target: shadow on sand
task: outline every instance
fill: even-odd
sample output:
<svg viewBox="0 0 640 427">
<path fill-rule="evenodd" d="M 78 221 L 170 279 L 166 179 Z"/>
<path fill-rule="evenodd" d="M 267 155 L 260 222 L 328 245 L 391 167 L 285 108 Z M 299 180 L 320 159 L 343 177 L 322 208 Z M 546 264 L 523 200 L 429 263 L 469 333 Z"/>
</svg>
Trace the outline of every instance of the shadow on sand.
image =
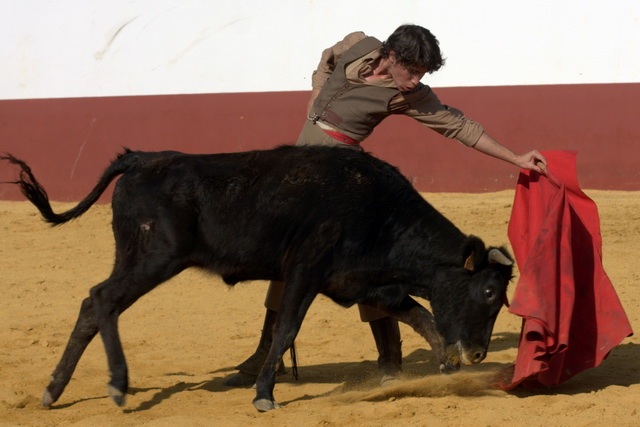
<svg viewBox="0 0 640 427">
<path fill-rule="evenodd" d="M 521 398 L 536 395 L 573 395 L 597 391 L 610 386 L 619 386 L 626 387 L 640 383 L 640 344 L 626 343 L 615 347 L 608 358 L 599 366 L 579 374 L 565 383 L 554 387 L 529 389 L 517 388 L 508 393 Z M 336 388 L 328 392 L 316 395 L 305 395 L 282 404 L 313 399 L 333 394 L 378 387 L 380 379 L 375 361 L 331 363 L 298 367 L 300 380 L 293 379 L 290 372 L 277 378 L 279 384 L 300 382 L 328 384 L 336 384 Z M 209 373 L 214 377 L 205 381 L 179 381 L 168 387 L 131 388 L 129 393 L 133 395 L 157 390 L 151 397 L 134 408 L 124 410 L 126 412 L 146 411 L 175 395 L 200 390 L 216 393 L 229 391 L 229 387 L 224 385 L 225 379 L 236 371 L 231 367 L 225 367 Z M 440 375 L 437 364 L 431 351 L 426 349 L 417 349 L 404 357 L 402 380 L 413 380 L 435 375 Z M 490 348 L 495 351 L 516 347 L 518 334 L 508 334 L 495 336 Z M 461 369 L 465 372 L 485 373 L 498 372 L 507 368 L 510 364 L 489 362 Z M 86 401 L 106 398 L 105 396 L 96 396 L 54 406 L 55 409 L 67 408 Z M 179 377 L 189 376 L 189 373 L 173 373 Z"/>
</svg>

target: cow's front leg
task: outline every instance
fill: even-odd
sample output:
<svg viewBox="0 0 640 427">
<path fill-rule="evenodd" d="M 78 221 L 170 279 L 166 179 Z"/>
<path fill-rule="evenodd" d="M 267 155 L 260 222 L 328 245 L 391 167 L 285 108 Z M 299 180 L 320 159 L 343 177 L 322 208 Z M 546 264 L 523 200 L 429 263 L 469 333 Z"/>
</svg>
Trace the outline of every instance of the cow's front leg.
<svg viewBox="0 0 640 427">
<path fill-rule="evenodd" d="M 299 279 L 289 280 L 285 285 L 282 304 L 276 320 L 272 344 L 268 355 L 256 381 L 256 396 L 252 403 L 258 411 L 263 412 L 279 408 L 273 394 L 276 380 L 276 371 L 284 354 L 292 345 L 300 329 L 304 317 L 308 309 L 318 292 L 319 287 L 317 275 L 306 275 L 298 274 Z"/>
<path fill-rule="evenodd" d="M 277 316 L 271 348 L 256 381 L 256 396 L 253 402 L 255 408 L 262 412 L 274 409 L 279 407 L 273 395 L 275 384 L 277 367 L 287 349 L 291 347 L 299 331 L 308 309 L 327 279 L 327 274 L 331 269 L 333 249 L 341 236 L 342 226 L 341 222 L 328 221 L 319 225 L 311 232 L 306 234 L 299 247 L 290 247 L 283 266 L 285 284 L 280 311 Z"/>
<path fill-rule="evenodd" d="M 427 341 L 439 362 L 440 371 L 444 373 L 451 372 L 459 369 L 460 365 L 460 361 L 458 351 L 453 346 L 445 348 L 444 341 L 442 337 L 437 330 L 434 317 L 430 312 L 411 297 L 406 296 L 398 307 L 387 307 L 377 306 L 377 308 L 402 322 L 410 326 Z"/>
</svg>

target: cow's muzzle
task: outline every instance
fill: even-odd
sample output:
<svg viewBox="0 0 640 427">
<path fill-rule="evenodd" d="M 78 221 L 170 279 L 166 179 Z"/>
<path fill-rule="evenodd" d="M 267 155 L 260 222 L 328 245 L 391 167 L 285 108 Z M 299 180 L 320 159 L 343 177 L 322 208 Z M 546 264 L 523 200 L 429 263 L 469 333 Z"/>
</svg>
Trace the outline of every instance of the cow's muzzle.
<svg viewBox="0 0 640 427">
<path fill-rule="evenodd" d="M 466 347 L 465 345 L 458 341 L 457 343 L 447 346 L 445 350 L 445 357 L 440 366 L 440 371 L 443 373 L 448 373 L 453 372 L 459 369 L 461 364 L 468 365 L 476 364 L 482 362 L 486 357 L 486 350 L 481 347 L 477 346 Z"/>
<path fill-rule="evenodd" d="M 481 362 L 485 359 L 486 355 L 486 350 L 476 347 L 471 349 L 466 349 L 462 348 L 460 349 L 461 361 L 466 365 L 476 364 Z"/>
</svg>

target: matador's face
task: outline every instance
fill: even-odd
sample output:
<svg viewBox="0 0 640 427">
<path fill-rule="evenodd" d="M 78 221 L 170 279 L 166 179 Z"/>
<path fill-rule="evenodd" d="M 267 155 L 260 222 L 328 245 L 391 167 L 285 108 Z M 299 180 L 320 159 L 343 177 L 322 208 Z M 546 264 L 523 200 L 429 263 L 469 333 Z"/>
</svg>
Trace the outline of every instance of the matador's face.
<svg viewBox="0 0 640 427">
<path fill-rule="evenodd" d="M 388 70 L 396 85 L 401 92 L 407 92 L 413 90 L 428 71 L 427 67 L 418 67 L 403 65 L 396 61 L 394 52 L 392 51 L 389 56 L 391 64 Z"/>
</svg>

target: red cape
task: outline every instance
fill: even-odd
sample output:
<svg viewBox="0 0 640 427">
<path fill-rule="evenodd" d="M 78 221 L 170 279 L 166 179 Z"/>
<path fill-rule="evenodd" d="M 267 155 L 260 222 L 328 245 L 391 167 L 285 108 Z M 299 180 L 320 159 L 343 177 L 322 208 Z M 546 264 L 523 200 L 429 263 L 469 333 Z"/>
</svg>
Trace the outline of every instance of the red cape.
<svg viewBox="0 0 640 427">
<path fill-rule="evenodd" d="M 513 378 L 500 386 L 504 389 L 511 389 L 520 384 L 524 386 L 556 385 L 589 368 L 598 366 L 615 346 L 632 333 L 628 319 L 613 287 L 602 266 L 602 245 L 597 207 L 579 188 L 576 171 L 576 151 L 553 151 L 544 153 L 548 161 L 547 176 L 523 170 L 518 180 L 508 233 L 520 272 L 520 276 L 509 312 L 524 318 Z"/>
</svg>

